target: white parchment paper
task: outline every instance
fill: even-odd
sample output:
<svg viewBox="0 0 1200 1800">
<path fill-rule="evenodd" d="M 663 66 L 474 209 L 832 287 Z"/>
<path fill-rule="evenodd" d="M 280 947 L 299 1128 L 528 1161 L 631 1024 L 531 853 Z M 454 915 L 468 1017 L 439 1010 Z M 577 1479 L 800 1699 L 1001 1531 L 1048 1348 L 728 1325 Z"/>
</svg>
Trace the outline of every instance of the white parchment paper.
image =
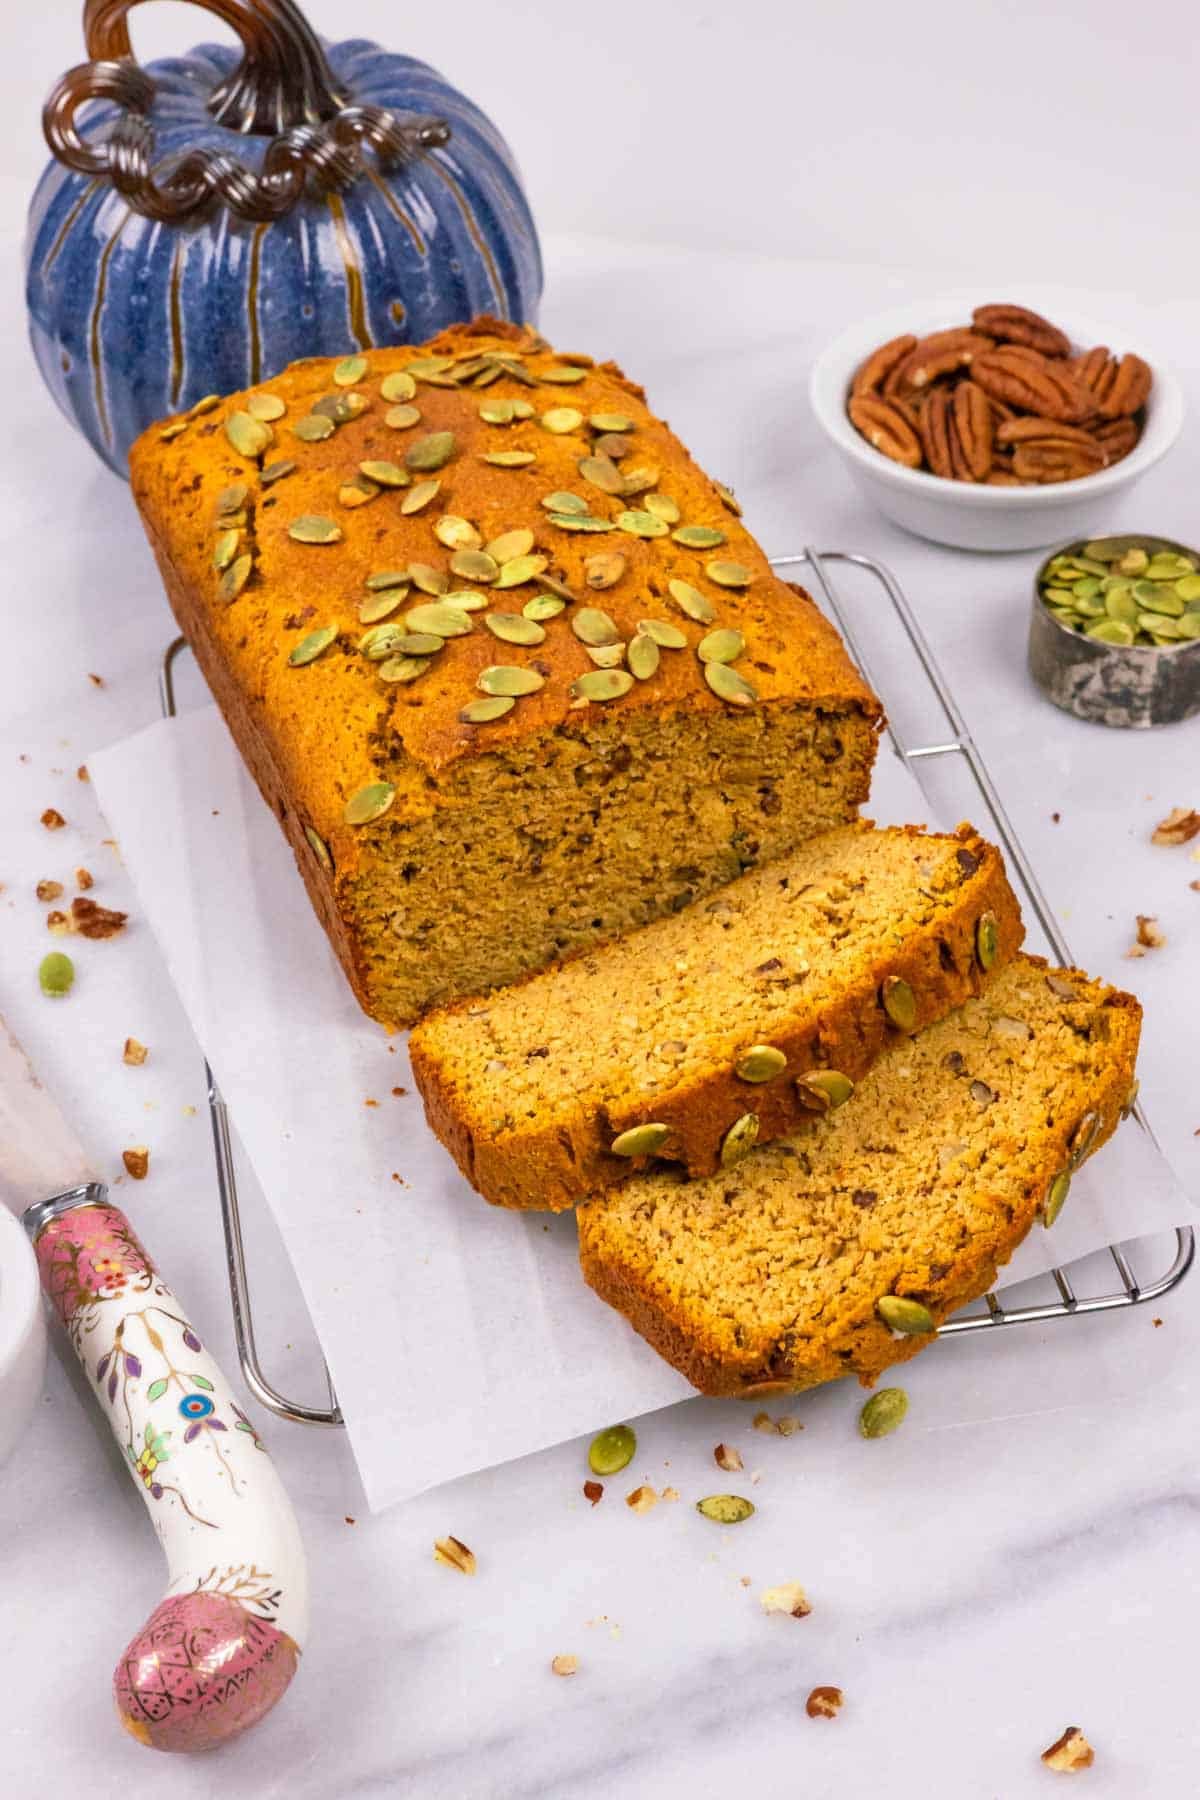
<svg viewBox="0 0 1200 1800">
<path fill-rule="evenodd" d="M 376 1509 L 455 1477 L 682 1398 L 691 1388 L 585 1287 L 578 1270 L 573 1219 L 498 1211 L 477 1198 L 425 1125 L 402 1040 L 362 1016 L 309 907 L 285 841 L 246 773 L 216 709 L 206 706 L 88 758 L 91 775 L 160 946 L 288 1247 L 333 1376 L 369 1501 Z M 1071 1202 L 1051 1234 L 1036 1230 L 1013 1258 L 1005 1279 L 1014 1282 L 1113 1242 L 1168 1228 L 1188 1219 L 1189 1205 L 1145 1133 L 1132 1120 L 1073 1184 Z M 885 746 L 881 751 L 870 811 L 879 822 L 939 822 L 917 783 Z M 996 1412 L 1012 1401 L 997 1380 Z"/>
</svg>

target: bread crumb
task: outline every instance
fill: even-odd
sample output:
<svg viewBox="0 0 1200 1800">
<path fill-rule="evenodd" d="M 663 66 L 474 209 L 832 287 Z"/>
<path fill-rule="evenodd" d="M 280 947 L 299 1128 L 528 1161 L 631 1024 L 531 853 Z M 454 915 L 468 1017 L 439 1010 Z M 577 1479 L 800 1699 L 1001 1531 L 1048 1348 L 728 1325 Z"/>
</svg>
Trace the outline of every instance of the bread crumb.
<svg viewBox="0 0 1200 1800">
<path fill-rule="evenodd" d="M 145 1179 L 148 1173 L 150 1151 L 145 1145 L 128 1148 L 122 1152 L 122 1160 L 127 1171 L 132 1178 L 139 1181 Z"/>
<path fill-rule="evenodd" d="M 127 1064 L 133 1066 L 140 1066 L 145 1063 L 148 1053 L 146 1046 L 140 1043 L 136 1038 L 127 1037 L 123 1049 L 123 1061 Z"/>
<path fill-rule="evenodd" d="M 75 879 L 77 887 L 82 891 L 89 889 L 94 885 L 94 879 L 89 870 L 84 867 L 80 867 L 75 870 Z"/>
<path fill-rule="evenodd" d="M 759 1599 L 764 1612 L 785 1614 L 795 1618 L 808 1617 L 812 1609 L 802 1585 L 797 1582 L 789 1582 L 764 1590 Z"/>
<path fill-rule="evenodd" d="M 836 1717 L 842 1707 L 844 1698 L 842 1689 L 834 1686 L 819 1686 L 811 1690 L 806 1702 L 807 1717 L 832 1719 Z"/>
<path fill-rule="evenodd" d="M 1152 844 L 1173 847 L 1188 843 L 1200 833 L 1200 811 L 1183 807 L 1174 807 L 1154 829 L 1151 839 Z"/>
<path fill-rule="evenodd" d="M 1070 1725 L 1058 1740 L 1041 1754 L 1041 1760 L 1046 1766 L 1059 1772 L 1076 1772 L 1094 1764 L 1094 1751 L 1080 1729 Z"/>
<path fill-rule="evenodd" d="M 579 1659 L 573 1654 L 559 1654 L 552 1659 L 551 1666 L 552 1672 L 558 1677 L 570 1677 L 577 1673 L 579 1666 Z"/>
<path fill-rule="evenodd" d="M 40 817 L 40 822 L 46 829 L 55 831 L 63 828 L 67 824 L 65 819 L 55 808 L 47 808 Z"/>
<path fill-rule="evenodd" d="M 743 1460 L 737 1449 L 722 1442 L 716 1446 L 713 1453 L 715 1461 L 718 1467 L 727 1472 L 740 1471 L 743 1467 Z"/>
<path fill-rule="evenodd" d="M 53 910 L 47 914 L 46 921 L 47 929 L 57 935 L 69 933 L 72 928 L 71 922 L 67 915 L 58 910 Z"/>
<path fill-rule="evenodd" d="M 643 1484 L 632 1491 L 626 1496 L 626 1505 L 636 1512 L 645 1513 L 652 1509 L 658 1502 L 659 1496 L 652 1486 Z"/>
<path fill-rule="evenodd" d="M 368 1107 L 377 1108 L 379 1104 L 378 1100 L 374 1098 L 368 1097 L 364 1099 L 364 1106 Z"/>
<path fill-rule="evenodd" d="M 62 895 L 64 891 L 63 884 L 57 881 L 48 879 L 39 881 L 36 886 L 36 896 L 38 900 L 45 903 L 56 899 Z"/>
</svg>

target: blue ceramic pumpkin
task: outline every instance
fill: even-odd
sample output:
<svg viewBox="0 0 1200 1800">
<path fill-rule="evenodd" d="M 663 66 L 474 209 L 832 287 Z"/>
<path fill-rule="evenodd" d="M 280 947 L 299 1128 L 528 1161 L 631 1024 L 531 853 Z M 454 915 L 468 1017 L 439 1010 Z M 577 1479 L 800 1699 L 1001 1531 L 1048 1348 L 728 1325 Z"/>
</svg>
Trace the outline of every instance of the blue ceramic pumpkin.
<svg viewBox="0 0 1200 1800">
<path fill-rule="evenodd" d="M 298 358 L 428 338 L 447 325 L 483 313 L 533 323 L 541 292 L 542 266 L 535 228 L 511 153 L 485 115 L 425 64 L 359 39 L 322 47 L 290 0 L 200 0 L 238 30 L 244 49 L 212 45 L 141 69 L 132 61 L 124 14 L 138 0 L 87 0 L 84 17 L 90 62 L 69 73 L 46 105 L 46 130 L 58 158 L 46 168 L 32 203 L 27 246 L 27 295 L 35 355 L 56 402 L 112 468 L 124 475 L 128 446 L 145 426 L 202 398 L 264 380 Z M 75 110 L 99 99 L 77 128 Z"/>
</svg>

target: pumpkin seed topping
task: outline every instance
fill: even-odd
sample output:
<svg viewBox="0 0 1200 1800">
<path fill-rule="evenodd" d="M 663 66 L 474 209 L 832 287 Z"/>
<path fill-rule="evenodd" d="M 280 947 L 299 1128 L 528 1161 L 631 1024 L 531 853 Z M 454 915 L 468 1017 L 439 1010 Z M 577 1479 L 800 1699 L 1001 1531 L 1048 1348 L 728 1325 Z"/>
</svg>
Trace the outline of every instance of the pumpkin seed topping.
<svg viewBox="0 0 1200 1800">
<path fill-rule="evenodd" d="M 665 1145 L 672 1135 L 672 1127 L 666 1123 L 655 1122 L 638 1125 L 624 1130 L 613 1140 L 610 1149 L 613 1154 L 629 1158 L 655 1154 Z"/>
<path fill-rule="evenodd" d="M 422 415 L 419 408 L 410 404 L 399 404 L 388 409 L 384 416 L 384 422 L 387 427 L 394 430 L 406 430 L 421 422 Z"/>
<path fill-rule="evenodd" d="M 552 434 L 561 435 L 575 432 L 583 425 L 584 417 L 577 409 L 564 407 L 551 409 L 542 415 L 540 422 L 543 428 Z"/>
<path fill-rule="evenodd" d="M 379 496 L 382 491 L 381 487 L 360 474 L 355 474 L 351 479 L 339 486 L 338 493 L 339 503 L 349 508 L 365 505 Z"/>
<path fill-rule="evenodd" d="M 583 674 L 570 684 L 571 698 L 603 703 L 626 695 L 634 685 L 632 676 L 624 669 L 601 670 L 597 669 Z"/>
<path fill-rule="evenodd" d="M 615 521 L 617 528 L 631 535 L 645 539 L 657 538 L 667 535 L 669 529 L 665 521 L 648 511 L 632 510 L 619 513 Z"/>
<path fill-rule="evenodd" d="M 366 578 L 365 585 L 370 591 L 378 591 L 406 586 L 409 581 L 409 573 L 407 568 L 392 570 L 386 570 L 373 573 Z"/>
<path fill-rule="evenodd" d="M 760 1122 L 757 1114 L 750 1112 L 743 1115 L 731 1125 L 722 1140 L 720 1148 L 720 1165 L 727 1168 L 737 1163 L 753 1149 L 759 1134 Z"/>
<path fill-rule="evenodd" d="M 434 534 L 440 543 L 453 550 L 479 551 L 483 539 L 475 526 L 466 519 L 455 515 L 443 515 L 434 524 Z"/>
<path fill-rule="evenodd" d="M 380 679 L 389 684 L 409 684 L 420 678 L 431 665 L 431 658 L 422 656 L 396 655 L 376 665 L 376 672 Z"/>
<path fill-rule="evenodd" d="M 219 525 L 224 514 L 239 511 L 245 504 L 249 496 L 249 489 L 244 482 L 236 482 L 223 488 L 217 497 L 214 510 Z"/>
<path fill-rule="evenodd" d="M 275 461 L 263 467 L 260 478 L 262 485 L 266 486 L 294 472 L 298 465 L 293 459 L 282 458 Z"/>
<path fill-rule="evenodd" d="M 274 440 L 274 434 L 268 424 L 253 417 L 246 411 L 234 411 L 225 422 L 225 430 L 229 443 L 238 454 L 255 461 Z"/>
<path fill-rule="evenodd" d="M 908 1408 L 908 1398 L 905 1390 L 897 1387 L 879 1389 L 862 1407 L 859 1417 L 859 1434 L 866 1439 L 876 1439 L 887 1435 L 896 1430 L 905 1418 Z"/>
<path fill-rule="evenodd" d="M 648 680 L 656 673 L 660 660 L 660 652 L 658 644 L 649 636 L 639 633 L 630 640 L 626 654 L 629 669 L 637 680 Z"/>
<path fill-rule="evenodd" d="M 707 663 L 732 663 L 743 653 L 745 646 L 741 632 L 731 627 L 710 632 L 697 644 L 697 653 L 701 661 Z"/>
<path fill-rule="evenodd" d="M 427 473 L 443 468 L 455 454 L 456 442 L 454 433 L 450 431 L 441 431 L 427 434 L 412 444 L 404 456 L 407 469 L 418 472 Z"/>
<path fill-rule="evenodd" d="M 936 1328 L 932 1315 L 924 1305 L 907 1297 L 886 1294 L 876 1301 L 876 1311 L 883 1322 L 890 1330 L 906 1335 L 921 1335 L 933 1332 Z"/>
<path fill-rule="evenodd" d="M 696 1510 L 711 1521 L 727 1525 L 743 1522 L 754 1514 L 755 1508 L 752 1502 L 745 1497 L 731 1494 L 706 1496 L 696 1503 Z"/>
<path fill-rule="evenodd" d="M 168 443 L 173 441 L 188 429 L 188 420 L 177 420 L 161 429 L 158 435 L 159 441 L 163 443 Z"/>
<path fill-rule="evenodd" d="M 732 490 L 720 482 L 714 482 L 714 486 L 719 498 L 729 511 L 739 518 L 742 514 L 742 508 Z"/>
<path fill-rule="evenodd" d="M 1049 1186 L 1041 1207 L 1041 1221 L 1044 1227 L 1048 1229 L 1054 1224 L 1061 1212 L 1068 1196 L 1071 1182 L 1070 1171 L 1064 1170 L 1056 1174 Z"/>
<path fill-rule="evenodd" d="M 588 1454 L 588 1465 L 594 1474 L 602 1476 L 613 1476 L 629 1465 L 636 1453 L 637 1441 L 635 1433 L 631 1427 L 623 1425 L 607 1428 L 596 1435 L 589 1447 Z"/>
<path fill-rule="evenodd" d="M 368 661 L 383 661 L 402 651 L 405 632 L 400 622 L 394 621 L 375 625 L 359 638 L 357 649 Z"/>
<path fill-rule="evenodd" d="M 998 924 L 994 913 L 987 911 L 981 915 L 977 923 L 975 936 L 977 957 L 981 967 L 985 972 L 991 969 L 995 961 L 998 949 Z"/>
<path fill-rule="evenodd" d="M 508 589 L 526 584 L 545 569 L 548 559 L 542 555 L 519 555 L 509 559 L 502 564 L 494 585 L 499 590 Z"/>
<path fill-rule="evenodd" d="M 911 986 L 899 976 L 889 975 L 884 979 L 881 989 L 881 999 L 884 1010 L 891 1022 L 901 1030 L 912 1031 L 916 1028 L 917 1011 L 915 997 Z"/>
<path fill-rule="evenodd" d="M 216 394 L 208 394 L 197 400 L 189 410 L 187 417 L 191 420 L 206 414 L 214 410 L 220 405 L 221 397 Z"/>
<path fill-rule="evenodd" d="M 468 635 L 473 629 L 472 622 L 465 612 L 439 601 L 420 604 L 410 609 L 405 616 L 405 625 L 410 632 L 428 633 L 444 639 Z"/>
<path fill-rule="evenodd" d="M 212 558 L 212 567 L 218 572 L 227 568 L 235 556 L 240 538 L 240 532 L 234 528 L 221 533 L 216 542 Z"/>
<path fill-rule="evenodd" d="M 393 488 L 408 487 L 410 480 L 408 473 L 394 462 L 385 460 L 365 460 L 359 464 L 360 473 L 371 481 L 383 487 Z"/>
<path fill-rule="evenodd" d="M 366 376 L 368 366 L 366 358 L 360 355 L 354 355 L 343 359 L 336 364 L 332 372 L 333 381 L 337 386 L 345 388 L 353 387 Z"/>
<path fill-rule="evenodd" d="M 402 633 L 396 640 L 395 647 L 396 653 L 408 656 L 432 657 L 443 649 L 445 640 L 439 635 L 427 632 L 415 632 L 410 631 Z"/>
<path fill-rule="evenodd" d="M 539 378 L 542 382 L 556 384 L 572 384 L 583 381 L 586 377 L 587 371 L 583 368 L 561 365 L 548 368 L 541 371 Z"/>
<path fill-rule="evenodd" d="M 238 597 L 246 585 L 252 570 L 252 557 L 248 554 L 244 554 L 235 560 L 223 574 L 219 586 L 219 592 L 222 599 L 230 603 Z"/>
<path fill-rule="evenodd" d="M 465 612 L 474 612 L 483 611 L 488 605 L 489 597 L 473 589 L 454 589 L 441 596 L 445 603 Z"/>
<path fill-rule="evenodd" d="M 697 526 L 680 526 L 671 533 L 673 541 L 686 548 L 699 549 L 714 548 L 725 542 L 725 534 L 716 528 Z"/>
<path fill-rule="evenodd" d="M 742 1080 L 756 1084 L 772 1081 L 786 1070 L 786 1055 L 771 1045 L 755 1045 L 740 1054 L 735 1064 L 735 1073 Z"/>
<path fill-rule="evenodd" d="M 469 703 L 461 709 L 458 715 L 461 722 L 469 724 L 480 724 L 493 722 L 511 711 L 516 701 L 510 696 L 495 695 Z"/>
<path fill-rule="evenodd" d="M 336 428 L 333 420 L 323 414 L 311 413 L 296 420 L 291 428 L 296 437 L 305 442 L 317 442 L 332 436 Z"/>
<path fill-rule="evenodd" d="M 267 393 L 254 393 L 247 397 L 246 410 L 254 418 L 262 422 L 271 422 L 284 416 L 286 409 L 284 402 L 274 395 Z"/>
<path fill-rule="evenodd" d="M 395 797 L 396 790 L 393 784 L 383 781 L 368 784 L 356 792 L 346 803 L 343 813 L 344 822 L 351 825 L 367 824 L 380 818 L 390 809 Z"/>
<path fill-rule="evenodd" d="M 638 620 L 638 632 L 649 638 L 662 648 L 685 649 L 688 645 L 688 638 L 680 629 L 668 622 L 655 619 Z"/>
<path fill-rule="evenodd" d="M 705 680 L 711 691 L 720 699 L 728 704 L 741 707 L 754 706 L 758 700 L 757 690 L 745 677 L 727 664 L 707 662 L 703 664 Z"/>
<path fill-rule="evenodd" d="M 454 366 L 454 358 L 446 355 L 435 355 L 411 360 L 407 365 L 408 374 L 416 378 L 428 381 L 432 377 L 444 374 Z"/>
<path fill-rule="evenodd" d="M 824 1069 L 814 1069 L 796 1079 L 797 1099 L 807 1110 L 825 1113 L 846 1103 L 853 1093 L 854 1083 L 840 1071 Z"/>
<path fill-rule="evenodd" d="M 498 425 L 511 424 L 515 419 L 514 403 L 511 399 L 499 398 L 480 404 L 479 415 L 483 422 Z"/>
<path fill-rule="evenodd" d="M 676 524 L 681 516 L 678 504 L 667 495 L 655 492 L 645 494 L 644 508 L 670 525 Z"/>
<path fill-rule="evenodd" d="M 596 608 L 586 607 L 576 612 L 571 618 L 571 629 L 579 640 L 586 645 L 601 646 L 614 644 L 620 641 L 620 634 L 614 622 L 608 614 Z"/>
<path fill-rule="evenodd" d="M 566 603 L 558 595 L 551 593 L 540 593 L 525 603 L 522 608 L 522 615 L 525 619 L 540 622 L 557 616 L 565 610 Z"/>
<path fill-rule="evenodd" d="M 416 562 L 409 565 L 409 575 L 413 584 L 421 591 L 435 597 L 444 596 L 449 588 L 449 578 L 444 572 L 430 565 Z"/>
<path fill-rule="evenodd" d="M 599 591 L 614 586 L 627 569 L 627 560 L 622 552 L 598 552 L 586 558 L 584 566 L 586 583 L 591 589 Z"/>
<path fill-rule="evenodd" d="M 484 694 L 517 697 L 532 694 L 545 685 L 544 677 L 532 668 L 507 665 L 493 665 L 483 669 L 477 678 L 476 685 Z"/>
<path fill-rule="evenodd" d="M 304 834 L 320 865 L 327 873 L 332 875 L 334 871 L 331 855 L 323 838 L 310 826 L 304 826 Z"/>
<path fill-rule="evenodd" d="M 613 529 L 611 522 L 586 514 L 576 514 L 549 514 L 549 523 L 567 531 L 596 532 L 606 532 Z"/>
<path fill-rule="evenodd" d="M 614 413 L 597 413 L 589 416 L 588 425 L 593 431 L 603 434 L 607 433 L 626 434 L 632 432 L 635 428 L 634 421 L 622 415 Z"/>
<path fill-rule="evenodd" d="M 416 384 L 411 374 L 404 370 L 391 372 L 383 378 L 380 388 L 381 397 L 388 402 L 402 402 L 412 400 L 416 393 Z"/>
<path fill-rule="evenodd" d="M 486 552 L 500 565 L 514 559 L 526 556 L 534 547 L 534 533 L 525 527 L 503 533 L 485 544 Z"/>
<path fill-rule="evenodd" d="M 423 509 L 439 492 L 441 484 L 436 478 L 416 483 L 404 496 L 400 504 L 400 512 L 404 515 L 412 515 Z"/>
<path fill-rule="evenodd" d="M 576 600 L 576 595 L 566 583 L 543 570 L 534 577 L 538 586 L 569 604 Z"/>
<path fill-rule="evenodd" d="M 450 559 L 450 568 L 453 573 L 463 579 L 489 584 L 495 582 L 500 572 L 498 565 L 492 557 L 482 550 L 475 548 L 456 550 Z"/>
<path fill-rule="evenodd" d="M 327 625 L 311 632 L 293 648 L 288 657 L 289 666 L 298 667 L 314 662 L 338 637 L 338 627 L 334 625 Z"/>
<path fill-rule="evenodd" d="M 589 506 L 587 501 L 571 492 L 559 490 L 542 497 L 539 503 L 542 508 L 552 513 L 565 514 L 588 514 Z"/>
<path fill-rule="evenodd" d="M 687 616 L 696 622 L 704 624 L 714 624 L 717 615 L 714 607 L 705 595 L 689 583 L 681 579 L 673 578 L 668 582 L 668 590 L 673 600 Z"/>
<path fill-rule="evenodd" d="M 530 465 L 536 461 L 536 454 L 530 451 L 513 450 L 512 451 L 488 453 L 482 456 L 481 460 L 493 466 L 505 468 L 516 468 Z"/>
<path fill-rule="evenodd" d="M 749 586 L 754 578 L 753 572 L 740 563 L 716 559 L 706 563 L 706 573 L 719 587 L 740 589 Z"/>
<path fill-rule="evenodd" d="M 632 449 L 632 441 L 627 435 L 609 433 L 594 440 L 593 447 L 594 454 L 607 456 L 615 462 L 621 461 Z"/>
<path fill-rule="evenodd" d="M 341 541 L 343 534 L 340 526 L 326 515 L 300 515 L 288 526 L 288 536 L 297 542 L 316 545 L 329 545 Z"/>
<path fill-rule="evenodd" d="M 497 613 L 489 613 L 484 616 L 484 624 L 500 641 L 527 646 L 542 644 L 546 635 L 541 625 L 520 615 Z"/>
<path fill-rule="evenodd" d="M 586 646 L 586 654 L 595 666 L 602 669 L 613 669 L 621 667 L 625 660 L 626 646 L 622 641 L 614 645 L 600 646 Z"/>
<path fill-rule="evenodd" d="M 618 496 L 624 493 L 624 479 L 617 465 L 606 457 L 592 455 L 581 459 L 577 465 L 579 473 L 584 480 L 601 491 L 611 496 Z"/>
</svg>

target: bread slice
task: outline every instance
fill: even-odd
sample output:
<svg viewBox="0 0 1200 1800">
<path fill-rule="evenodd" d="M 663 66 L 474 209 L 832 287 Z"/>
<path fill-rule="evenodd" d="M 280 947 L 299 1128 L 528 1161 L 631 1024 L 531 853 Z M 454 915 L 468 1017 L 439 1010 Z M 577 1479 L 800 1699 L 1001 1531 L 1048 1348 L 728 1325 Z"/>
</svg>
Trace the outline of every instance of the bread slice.
<svg viewBox="0 0 1200 1800">
<path fill-rule="evenodd" d="M 1136 1000 L 1073 971 L 1051 969 L 1040 959 L 1021 956 L 967 1003 L 911 1040 L 892 1043 L 848 1104 L 804 1134 L 751 1153 L 734 1168 L 690 1184 L 664 1172 L 643 1175 L 581 1207 L 578 1216 L 582 1269 L 588 1283 L 703 1393 L 721 1395 L 803 1388 L 852 1372 L 869 1386 L 882 1370 L 932 1342 L 931 1332 L 895 1337 L 876 1311 L 881 1298 L 897 1295 L 920 1304 L 935 1322 L 985 1290 L 1047 1203 L 1052 1183 L 1110 1136 L 1131 1094 L 1141 1017 Z"/>
<path fill-rule="evenodd" d="M 966 825 L 953 835 L 928 835 L 912 827 L 877 830 L 858 822 L 824 833 L 772 866 L 746 874 L 709 899 L 508 990 L 428 1016 L 411 1035 L 412 1064 L 430 1125 L 485 1199 L 504 1206 L 562 1209 L 647 1165 L 641 1147 L 684 1164 L 691 1175 L 708 1174 L 751 1132 L 761 1143 L 804 1125 L 863 1076 L 889 1037 L 925 1026 L 978 990 L 986 966 L 999 967 L 1015 953 L 1023 936 L 1019 911 L 997 852 Z M 816 1070 L 846 1076 L 847 1084 L 798 1081 Z"/>
</svg>

